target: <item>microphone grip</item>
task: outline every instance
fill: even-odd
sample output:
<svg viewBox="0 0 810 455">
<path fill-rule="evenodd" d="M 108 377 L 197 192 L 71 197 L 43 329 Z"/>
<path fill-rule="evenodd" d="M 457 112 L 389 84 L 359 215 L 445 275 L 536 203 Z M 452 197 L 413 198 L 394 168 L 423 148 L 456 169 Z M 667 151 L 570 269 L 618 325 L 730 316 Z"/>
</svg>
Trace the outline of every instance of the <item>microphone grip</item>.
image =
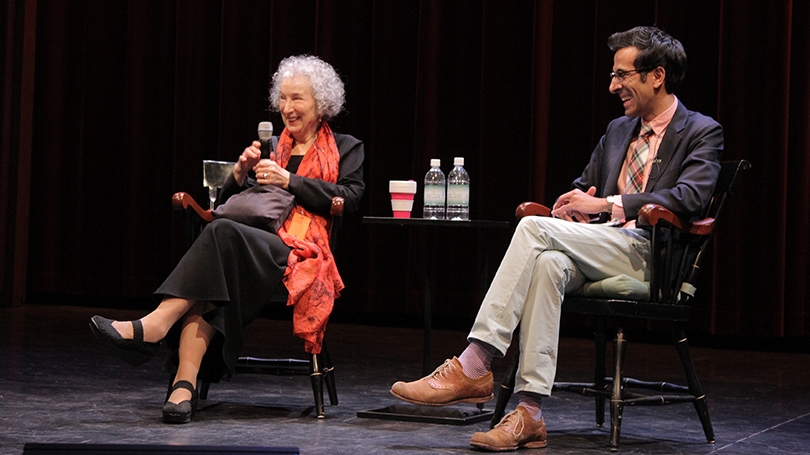
<svg viewBox="0 0 810 455">
<path fill-rule="evenodd" d="M 261 159 L 268 159 L 270 158 L 271 148 L 271 141 L 260 141 L 261 143 Z"/>
</svg>

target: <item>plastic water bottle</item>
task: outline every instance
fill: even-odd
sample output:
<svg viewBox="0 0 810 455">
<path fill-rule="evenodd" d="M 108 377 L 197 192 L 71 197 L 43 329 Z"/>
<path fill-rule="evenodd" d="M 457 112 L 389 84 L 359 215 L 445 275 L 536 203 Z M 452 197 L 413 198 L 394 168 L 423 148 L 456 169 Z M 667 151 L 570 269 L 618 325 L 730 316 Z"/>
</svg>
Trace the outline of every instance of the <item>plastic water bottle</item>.
<svg viewBox="0 0 810 455">
<path fill-rule="evenodd" d="M 456 220 L 469 220 L 469 214 L 470 180 L 469 175 L 464 168 L 464 157 L 454 157 L 454 167 L 448 175 L 447 213 L 446 213 L 447 219 Z"/>
<path fill-rule="evenodd" d="M 431 159 L 431 167 L 425 176 L 424 189 L 424 199 L 423 218 L 428 219 L 445 219 L 446 180 L 444 174 L 440 168 L 440 159 Z"/>
</svg>

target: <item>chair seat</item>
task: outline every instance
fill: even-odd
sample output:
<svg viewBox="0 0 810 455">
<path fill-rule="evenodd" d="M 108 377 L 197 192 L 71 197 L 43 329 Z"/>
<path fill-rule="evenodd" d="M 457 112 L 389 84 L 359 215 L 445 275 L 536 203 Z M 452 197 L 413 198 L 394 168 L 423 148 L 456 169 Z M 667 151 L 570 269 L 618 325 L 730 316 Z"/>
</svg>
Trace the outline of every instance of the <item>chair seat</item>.
<svg viewBox="0 0 810 455">
<path fill-rule="evenodd" d="M 689 318 L 691 307 L 684 305 L 667 304 L 618 299 L 599 299 L 574 296 L 566 296 L 563 302 L 563 311 L 568 312 L 601 316 L 609 316 L 631 318 L 686 322 Z"/>
<path fill-rule="evenodd" d="M 613 298 L 627 300 L 649 300 L 650 292 L 650 283 L 637 280 L 624 274 L 610 277 L 594 282 L 587 282 L 571 294 L 582 297 L 599 298 Z"/>
</svg>

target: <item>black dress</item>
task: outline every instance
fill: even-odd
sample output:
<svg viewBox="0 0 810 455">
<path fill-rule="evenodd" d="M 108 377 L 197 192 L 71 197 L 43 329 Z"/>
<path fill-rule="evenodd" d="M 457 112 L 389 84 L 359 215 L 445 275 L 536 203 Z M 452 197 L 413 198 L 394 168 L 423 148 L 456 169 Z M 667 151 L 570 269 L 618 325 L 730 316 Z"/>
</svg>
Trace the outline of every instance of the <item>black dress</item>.
<svg viewBox="0 0 810 455">
<path fill-rule="evenodd" d="M 199 379 L 214 382 L 231 377 L 243 343 L 241 329 L 258 316 L 281 283 L 290 249 L 276 234 L 224 219 L 217 219 L 205 227 L 175 268 L 155 293 L 156 297 L 173 296 L 204 302 L 203 318 L 217 330 L 202 361 Z M 333 196 L 342 196 L 345 201 L 344 208 L 347 212 L 356 211 L 364 191 L 363 174 L 364 148 L 362 142 L 349 135 L 334 134 L 340 157 L 338 182 L 334 184 L 294 174 L 298 163 L 291 159 L 287 169 L 291 171 L 289 190 L 295 197 L 298 204 L 313 212 L 328 216 Z M 172 374 L 176 373 L 178 362 L 178 344 L 183 319 L 174 325 L 164 340 L 171 351 L 164 367 Z M 222 203 L 232 195 L 256 184 L 255 180 L 248 178 L 243 186 L 239 186 L 231 175 L 223 188 L 219 198 Z"/>
</svg>

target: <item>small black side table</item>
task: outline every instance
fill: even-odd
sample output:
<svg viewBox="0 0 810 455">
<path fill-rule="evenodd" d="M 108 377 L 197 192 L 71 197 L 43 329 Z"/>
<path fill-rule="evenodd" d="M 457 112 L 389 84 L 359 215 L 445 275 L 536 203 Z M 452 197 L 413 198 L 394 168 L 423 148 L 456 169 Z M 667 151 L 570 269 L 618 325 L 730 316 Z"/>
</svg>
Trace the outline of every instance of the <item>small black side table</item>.
<svg viewBox="0 0 810 455">
<path fill-rule="evenodd" d="M 463 425 L 479 422 L 489 419 L 492 415 L 492 411 L 483 411 L 482 405 L 474 412 L 455 411 L 451 409 L 434 408 L 404 404 L 369 411 L 358 411 L 358 417 Z M 421 218 L 402 218 L 366 216 L 362 219 L 364 224 L 388 225 L 407 227 L 411 229 L 481 229 L 485 234 L 492 230 L 501 230 L 509 234 L 513 228 L 513 224 L 506 221 L 478 220 L 433 220 Z M 427 265 L 425 273 L 424 296 L 424 330 L 423 353 L 423 376 L 428 374 L 432 371 L 431 354 L 433 291 L 434 274 L 433 259 L 429 256 L 426 261 Z M 485 292 L 488 285 L 488 262 L 489 247 L 484 252 L 485 258 L 483 262 L 483 275 L 486 279 L 482 283 L 481 295 Z M 429 240 L 424 249 L 426 254 L 432 250 L 432 243 L 433 235 L 428 235 Z"/>
</svg>

